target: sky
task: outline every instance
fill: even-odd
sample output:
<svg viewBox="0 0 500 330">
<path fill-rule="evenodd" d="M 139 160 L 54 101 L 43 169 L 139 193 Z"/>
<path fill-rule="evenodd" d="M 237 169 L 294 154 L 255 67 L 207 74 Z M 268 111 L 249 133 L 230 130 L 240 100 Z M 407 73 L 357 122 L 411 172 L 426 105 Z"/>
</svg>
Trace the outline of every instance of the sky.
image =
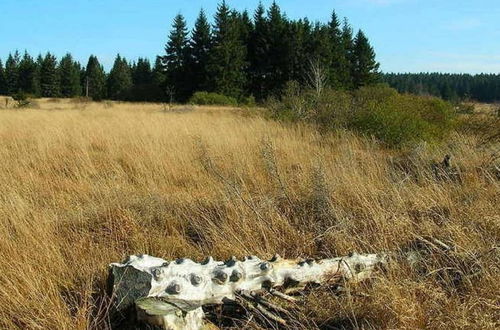
<svg viewBox="0 0 500 330">
<path fill-rule="evenodd" d="M 355 30 L 362 29 L 368 36 L 377 54 L 377 59 L 381 64 L 381 70 L 385 72 L 411 72 L 500 73 L 500 0 L 278 0 L 277 2 L 290 19 L 307 17 L 312 21 L 328 22 L 333 8 L 340 17 L 347 17 Z M 163 52 L 173 17 L 180 12 L 185 16 L 191 28 L 201 7 L 212 17 L 217 7 L 218 0 L 0 0 L 0 57 L 4 63 L 8 53 L 17 49 L 22 52 L 26 50 L 34 56 L 49 51 L 60 57 L 68 52 L 85 65 L 90 54 L 96 54 L 106 69 L 110 68 L 117 53 L 131 60 L 141 57 L 153 58 Z M 252 13 L 260 0 L 226 0 L 231 7 L 241 10 L 247 9 Z M 268 8 L 272 0 L 262 0 L 263 4 Z"/>
</svg>

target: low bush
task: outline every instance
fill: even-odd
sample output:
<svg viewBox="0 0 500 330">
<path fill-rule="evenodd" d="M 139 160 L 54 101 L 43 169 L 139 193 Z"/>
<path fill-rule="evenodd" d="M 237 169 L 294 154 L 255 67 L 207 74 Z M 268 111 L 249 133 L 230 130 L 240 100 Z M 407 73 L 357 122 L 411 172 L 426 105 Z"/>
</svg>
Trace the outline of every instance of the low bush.
<svg viewBox="0 0 500 330">
<path fill-rule="evenodd" d="M 406 94 L 402 95 L 387 87 L 366 87 L 354 92 L 354 107 L 349 123 L 349 127 L 367 134 L 374 136 L 392 146 L 399 146 L 421 141 L 433 142 L 442 140 L 451 130 L 454 125 L 454 110 L 450 103 L 435 97 L 426 97 Z"/>
<path fill-rule="evenodd" d="M 500 144 L 500 116 L 489 115 L 483 114 L 479 114 L 472 116 L 461 116 L 458 120 L 457 130 L 464 134 L 471 135 L 475 136 L 477 145 L 492 145 L 494 146 Z"/>
<path fill-rule="evenodd" d="M 268 104 L 273 117 L 283 120 L 306 120 L 314 123 L 324 130 L 329 130 L 341 128 L 354 130 L 375 137 L 390 146 L 397 147 L 421 141 L 433 142 L 441 140 L 445 136 L 453 129 L 455 121 L 455 112 L 451 104 L 439 98 L 400 94 L 395 90 L 384 85 L 365 87 L 355 91 L 324 90 L 319 97 L 310 91 L 300 89 L 296 83 L 291 83 L 287 87 L 281 99 L 272 101 Z"/>
<path fill-rule="evenodd" d="M 460 103 L 455 106 L 455 108 L 456 112 L 460 114 L 473 114 L 475 110 L 475 108 L 474 104 L 470 103 Z"/>
<path fill-rule="evenodd" d="M 220 105 L 235 106 L 239 104 L 235 98 L 215 93 L 203 92 L 195 92 L 189 101 L 190 104 L 203 105 Z"/>
<path fill-rule="evenodd" d="M 19 91 L 19 92 L 12 95 L 12 97 L 17 103 L 16 107 L 19 108 L 24 108 L 29 106 L 30 104 L 30 102 L 28 98 L 28 95 L 22 91 Z"/>
<path fill-rule="evenodd" d="M 71 98 L 70 102 L 73 103 L 78 103 L 76 104 L 83 103 L 88 103 L 92 102 L 92 98 L 91 97 L 79 96 L 80 97 L 75 97 Z"/>
<path fill-rule="evenodd" d="M 251 107 L 256 106 L 256 101 L 254 96 L 252 94 L 251 96 L 245 97 L 240 97 L 238 101 L 239 105 Z"/>
<path fill-rule="evenodd" d="M 285 121 L 294 121 L 305 120 L 311 117 L 310 113 L 314 108 L 313 103 L 308 92 L 302 89 L 298 82 L 294 81 L 291 81 L 287 83 L 280 99 L 273 97 L 269 98 L 266 103 L 266 106 L 271 112 L 273 118 Z"/>
</svg>

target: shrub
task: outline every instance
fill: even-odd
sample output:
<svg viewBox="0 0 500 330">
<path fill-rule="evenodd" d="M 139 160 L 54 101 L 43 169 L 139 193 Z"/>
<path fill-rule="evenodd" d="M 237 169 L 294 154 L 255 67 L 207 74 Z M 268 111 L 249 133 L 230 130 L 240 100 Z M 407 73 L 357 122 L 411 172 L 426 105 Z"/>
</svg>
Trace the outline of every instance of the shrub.
<svg viewBox="0 0 500 330">
<path fill-rule="evenodd" d="M 291 81 L 287 83 L 280 100 L 274 97 L 269 98 L 266 103 L 266 106 L 271 112 L 273 118 L 285 121 L 294 121 L 303 120 L 309 117 L 308 113 L 311 108 L 311 103 L 306 94 L 301 88 L 298 82 L 294 81 Z"/>
<path fill-rule="evenodd" d="M 432 142 L 441 140 L 454 127 L 454 112 L 451 104 L 435 97 L 427 97 L 412 95 L 402 95 L 387 87 L 366 87 L 354 92 L 354 108 L 348 126 L 353 129 L 376 137 L 391 146 L 400 146 L 420 141 Z"/>
<path fill-rule="evenodd" d="M 251 96 L 245 97 L 241 97 L 238 101 L 238 102 L 240 105 L 252 107 L 256 105 L 256 101 L 254 96 L 252 94 Z"/>
<path fill-rule="evenodd" d="M 12 97 L 17 103 L 16 107 L 18 108 L 22 108 L 27 107 L 30 105 L 30 100 L 29 102 L 27 94 L 22 91 L 20 91 L 12 95 Z"/>
<path fill-rule="evenodd" d="M 401 146 L 420 141 L 432 142 L 441 140 L 454 126 L 455 113 L 451 104 L 435 97 L 429 97 L 401 94 L 385 85 L 364 87 L 352 92 L 325 89 L 319 96 L 309 91 L 302 91 L 295 82 L 286 88 L 281 100 L 270 100 L 268 105 L 273 117 L 282 120 L 306 120 L 314 123 L 324 130 L 347 128 L 369 135 L 374 136 L 390 146 Z"/>
<path fill-rule="evenodd" d="M 468 103 L 459 103 L 455 108 L 456 112 L 460 114 L 473 114 L 475 109 L 475 108 L 474 104 Z"/>
<path fill-rule="evenodd" d="M 337 90 L 333 90 L 325 90 L 317 100 L 314 107 L 314 121 L 321 127 L 328 130 L 339 128 L 347 128 L 348 126 L 351 114 L 353 99 L 352 94 L 346 91 Z"/>
<path fill-rule="evenodd" d="M 498 117 L 482 114 L 477 115 L 464 117 L 460 117 L 457 126 L 459 131 L 463 133 L 473 135 L 476 137 L 477 145 L 495 145 L 500 143 L 500 117 Z"/>
<path fill-rule="evenodd" d="M 73 103 L 88 103 L 92 102 L 92 98 L 91 97 L 79 96 L 80 97 L 75 97 L 71 98 L 70 102 Z"/>
<path fill-rule="evenodd" d="M 189 101 L 190 104 L 203 105 L 222 105 L 235 106 L 239 104 L 235 98 L 215 93 L 203 92 L 196 92 Z"/>
</svg>

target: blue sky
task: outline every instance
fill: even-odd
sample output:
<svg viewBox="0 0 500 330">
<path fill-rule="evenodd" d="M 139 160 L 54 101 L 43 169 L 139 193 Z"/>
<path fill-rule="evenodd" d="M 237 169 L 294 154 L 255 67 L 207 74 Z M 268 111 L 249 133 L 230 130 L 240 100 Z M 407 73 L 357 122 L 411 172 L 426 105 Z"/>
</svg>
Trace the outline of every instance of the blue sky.
<svg viewBox="0 0 500 330">
<path fill-rule="evenodd" d="M 375 49 L 384 72 L 410 72 L 431 71 L 476 73 L 483 72 L 500 73 L 500 0 L 282 0 L 277 2 L 290 18 L 298 18 L 306 16 L 311 20 L 328 21 L 332 9 L 336 10 L 339 16 L 347 16 L 355 29 L 364 29 Z M 118 52 L 130 60 L 140 56 L 152 58 L 162 53 L 173 17 L 179 12 L 185 15 L 191 27 L 202 6 L 211 16 L 215 11 L 217 1 L 199 0 L 0 0 L 0 57 L 4 61 L 10 51 L 26 49 L 33 55 L 50 51 L 59 56 L 70 51 L 78 60 L 85 64 L 90 54 L 96 54 L 108 70 Z M 227 0 L 233 8 L 255 10 L 259 0 Z M 267 8 L 272 0 L 263 0 Z"/>
</svg>

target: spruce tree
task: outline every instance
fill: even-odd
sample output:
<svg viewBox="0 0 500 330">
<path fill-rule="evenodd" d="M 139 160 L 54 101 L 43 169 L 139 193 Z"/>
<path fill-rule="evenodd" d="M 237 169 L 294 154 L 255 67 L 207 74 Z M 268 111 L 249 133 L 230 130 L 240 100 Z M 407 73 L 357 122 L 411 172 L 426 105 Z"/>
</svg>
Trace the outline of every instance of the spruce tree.
<svg viewBox="0 0 500 330">
<path fill-rule="evenodd" d="M 343 36 L 339 20 L 335 11 L 333 11 L 330 22 L 328 24 L 331 43 L 331 63 L 329 75 L 329 82 L 332 87 L 339 89 L 347 87 L 342 84 L 349 80 L 350 73 L 349 68 L 349 60 L 345 51 L 342 36 Z"/>
<path fill-rule="evenodd" d="M 15 55 L 9 54 L 5 66 L 5 76 L 7 88 L 7 94 L 11 95 L 18 92 L 19 88 L 19 63 L 20 59 L 18 50 L 13 54 Z"/>
<path fill-rule="evenodd" d="M 5 72 L 2 61 L 0 58 L 0 95 L 5 95 L 7 92 L 7 88 L 5 76 Z"/>
<path fill-rule="evenodd" d="M 25 51 L 24 55 L 19 64 L 18 73 L 18 79 L 19 89 L 26 93 L 33 95 L 39 95 L 40 90 L 37 78 L 37 65 L 31 56 Z"/>
<path fill-rule="evenodd" d="M 272 93 L 280 93 L 285 84 L 289 80 L 288 71 L 289 64 L 287 60 L 285 36 L 286 34 L 287 21 L 281 12 L 280 8 L 274 0 L 267 14 L 267 29 L 266 37 L 269 48 L 267 56 L 269 59 L 269 65 L 268 70 L 270 75 L 267 80 L 267 89 Z"/>
<path fill-rule="evenodd" d="M 153 73 L 151 67 L 150 61 L 145 58 L 139 58 L 137 62 L 131 67 L 132 79 L 133 85 L 129 94 L 127 98 L 133 101 L 153 101 L 158 100 L 158 97 L 161 93 L 160 86 L 153 83 Z"/>
<path fill-rule="evenodd" d="M 245 78 L 244 94 L 251 94 L 251 82 L 248 78 L 251 70 L 250 65 L 249 43 L 254 29 L 254 25 L 250 18 L 247 10 L 245 10 L 241 13 L 235 10 L 233 10 L 232 16 L 236 21 L 237 26 L 239 35 L 239 39 L 242 44 L 244 48 L 246 66 L 244 74 L 246 79 Z"/>
<path fill-rule="evenodd" d="M 134 86 L 135 85 L 143 85 L 150 84 L 152 80 L 152 71 L 150 61 L 146 58 L 139 58 L 137 62 L 134 66 L 132 72 L 132 77 Z"/>
<path fill-rule="evenodd" d="M 250 89 L 251 92 L 257 99 L 262 100 L 266 95 L 265 80 L 270 78 L 269 61 L 269 45 L 267 37 L 267 21 L 265 17 L 265 9 L 261 1 L 254 14 L 253 21 L 254 19 L 254 28 L 250 37 L 248 47 Z"/>
<path fill-rule="evenodd" d="M 123 58 L 118 54 L 116 58 L 107 80 L 108 93 L 108 97 L 112 99 L 117 100 L 121 99 L 124 100 L 128 98 L 128 95 L 133 85 L 131 71 L 128 63 L 125 58 Z"/>
<path fill-rule="evenodd" d="M 88 95 L 95 100 L 99 101 L 106 97 L 106 75 L 102 66 L 99 62 L 96 56 L 92 55 L 89 58 L 86 68 L 84 84 L 85 88 L 84 91 L 88 87 Z"/>
<path fill-rule="evenodd" d="M 192 92 L 206 90 L 208 89 L 207 82 L 208 75 L 207 68 L 212 44 L 211 35 L 211 28 L 204 11 L 202 8 L 195 23 L 190 43 L 190 73 L 192 84 Z"/>
<path fill-rule="evenodd" d="M 351 89 L 354 87 L 353 78 L 353 73 L 354 57 L 353 53 L 354 49 L 353 38 L 353 32 L 352 28 L 348 22 L 347 18 L 344 18 L 341 37 L 342 41 L 342 48 L 344 55 L 345 59 L 345 65 L 341 69 L 339 76 L 342 86 L 347 89 Z"/>
<path fill-rule="evenodd" d="M 233 16 L 237 17 L 239 26 L 240 35 L 240 39 L 243 41 L 244 45 L 248 47 L 249 41 L 250 38 L 253 32 L 254 28 L 253 22 L 251 20 L 249 14 L 247 10 L 245 10 L 240 14 L 236 11 L 235 10 Z"/>
<path fill-rule="evenodd" d="M 82 67 L 81 63 L 75 60 L 74 59 L 73 64 L 74 66 L 76 71 L 78 72 L 79 82 L 79 91 L 80 93 L 75 96 L 82 96 L 83 94 L 83 87 L 82 82 L 84 78 L 85 70 L 86 69 Z"/>
<path fill-rule="evenodd" d="M 82 96 L 85 96 L 86 92 L 86 67 L 80 65 L 79 69 L 80 75 L 80 84 L 82 93 Z"/>
<path fill-rule="evenodd" d="M 38 96 L 41 96 L 41 69 L 44 58 L 43 57 L 40 53 L 37 57 L 36 62 L 36 68 L 35 72 L 34 83 L 36 91 L 36 93 L 34 93 Z"/>
<path fill-rule="evenodd" d="M 157 55 L 155 62 L 152 72 L 152 86 L 155 87 L 153 92 L 154 100 L 159 101 L 163 101 L 167 99 L 166 90 L 166 75 L 165 70 L 166 72 L 165 66 L 163 63 L 163 57 Z"/>
<path fill-rule="evenodd" d="M 299 82 L 303 80 L 307 73 L 308 56 L 309 55 L 306 49 L 306 42 L 309 37 L 309 26 L 302 20 L 291 22 L 288 25 L 286 38 L 287 42 L 287 55 L 289 64 L 288 71 L 288 76 L 290 81 L 295 81 Z"/>
<path fill-rule="evenodd" d="M 379 80 L 379 64 L 375 58 L 375 53 L 367 38 L 363 32 L 359 30 L 354 41 L 353 54 L 353 77 L 354 87 L 357 88 L 375 83 Z"/>
<path fill-rule="evenodd" d="M 327 72 L 331 66 L 332 60 L 332 42 L 330 36 L 330 32 L 327 26 L 326 26 L 318 22 L 314 26 L 310 37 L 309 44 L 309 60 L 318 63 Z"/>
<path fill-rule="evenodd" d="M 72 55 L 68 53 L 61 60 L 58 68 L 60 79 L 60 91 L 62 97 L 73 97 L 81 95 L 80 72 L 79 64 L 74 61 Z"/>
<path fill-rule="evenodd" d="M 42 62 L 40 69 L 40 77 L 41 95 L 44 97 L 59 97 L 59 78 L 57 68 L 57 59 L 53 54 L 47 53 Z"/>
<path fill-rule="evenodd" d="M 155 64 L 152 71 L 152 80 L 155 85 L 161 86 L 165 83 L 166 77 L 166 71 L 165 66 L 163 63 L 163 58 L 159 56 L 157 56 L 155 62 Z"/>
<path fill-rule="evenodd" d="M 190 88 L 188 84 L 188 72 L 189 67 L 188 58 L 189 54 L 186 22 L 184 18 L 180 13 L 174 19 L 174 20 L 167 44 L 165 48 L 166 54 L 163 59 L 166 69 L 168 88 L 173 91 L 176 99 L 180 101 L 186 100 L 190 92 Z"/>
<path fill-rule="evenodd" d="M 245 47 L 240 39 L 238 23 L 231 13 L 225 1 L 224 0 L 219 4 L 215 18 L 215 22 L 213 36 L 213 46 L 211 51 L 208 69 L 209 83 L 215 92 L 229 96 L 235 97 L 239 97 L 243 94 L 246 81 L 245 71 L 247 64 L 245 60 L 246 56 Z"/>
</svg>

